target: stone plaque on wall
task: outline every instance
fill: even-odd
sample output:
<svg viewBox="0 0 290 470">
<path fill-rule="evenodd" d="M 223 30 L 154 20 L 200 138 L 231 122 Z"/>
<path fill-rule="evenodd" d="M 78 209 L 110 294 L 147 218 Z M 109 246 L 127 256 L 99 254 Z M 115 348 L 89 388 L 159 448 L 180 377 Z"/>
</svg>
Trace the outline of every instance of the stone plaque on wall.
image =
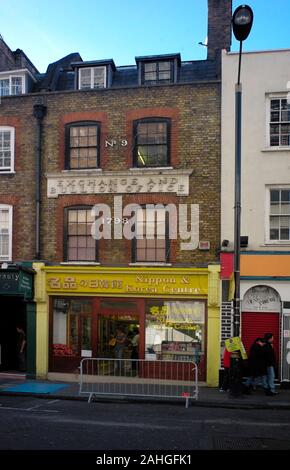
<svg viewBox="0 0 290 470">
<path fill-rule="evenodd" d="M 134 170 L 136 171 L 112 172 L 95 171 L 81 172 L 77 172 L 65 171 L 61 173 L 47 175 L 47 196 L 50 198 L 57 198 L 62 195 L 85 194 L 97 194 L 160 193 L 172 193 L 181 196 L 187 196 L 189 193 L 189 177 L 193 170 Z"/>
</svg>

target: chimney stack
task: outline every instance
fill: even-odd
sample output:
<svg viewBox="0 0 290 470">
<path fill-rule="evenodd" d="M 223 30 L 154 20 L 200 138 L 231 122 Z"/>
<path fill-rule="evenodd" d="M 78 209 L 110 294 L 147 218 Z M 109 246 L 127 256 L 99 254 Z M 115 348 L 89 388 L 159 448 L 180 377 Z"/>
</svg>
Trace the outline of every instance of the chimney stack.
<svg viewBox="0 0 290 470">
<path fill-rule="evenodd" d="M 217 61 L 218 69 L 220 69 L 221 53 L 222 49 L 230 50 L 231 44 L 231 34 L 232 30 L 231 26 L 232 14 L 232 0 L 208 0 L 208 48 L 207 59 Z"/>
</svg>

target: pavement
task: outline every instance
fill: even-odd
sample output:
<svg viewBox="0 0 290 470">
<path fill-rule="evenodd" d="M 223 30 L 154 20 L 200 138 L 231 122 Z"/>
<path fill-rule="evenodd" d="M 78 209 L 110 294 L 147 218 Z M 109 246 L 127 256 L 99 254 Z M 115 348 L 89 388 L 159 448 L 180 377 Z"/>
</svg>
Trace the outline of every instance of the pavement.
<svg viewBox="0 0 290 470">
<path fill-rule="evenodd" d="M 229 392 L 220 392 L 218 388 L 214 388 L 203 386 L 199 386 L 199 395 L 197 400 L 191 400 L 189 405 L 194 406 L 220 408 L 257 409 L 281 409 L 290 410 L 290 389 L 281 389 L 278 384 L 276 389 L 279 394 L 274 396 L 266 396 L 262 390 L 258 388 L 249 395 L 242 395 L 232 398 Z M 79 394 L 79 384 L 76 382 L 63 382 L 27 379 L 23 374 L 6 374 L 0 373 L 0 395 L 13 396 L 31 396 L 41 398 L 87 401 L 88 396 Z M 102 396 L 96 399 L 99 401 L 130 401 L 146 402 L 153 401 L 177 401 L 173 399 L 128 397 L 124 396 Z M 181 404 L 184 401 L 180 400 Z"/>
</svg>

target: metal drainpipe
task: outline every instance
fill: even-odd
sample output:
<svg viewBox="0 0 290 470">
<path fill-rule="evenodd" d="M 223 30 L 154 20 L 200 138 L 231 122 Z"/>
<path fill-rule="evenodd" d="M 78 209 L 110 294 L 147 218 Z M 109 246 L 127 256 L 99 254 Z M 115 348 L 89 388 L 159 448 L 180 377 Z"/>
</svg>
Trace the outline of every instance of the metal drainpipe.
<svg viewBox="0 0 290 470">
<path fill-rule="evenodd" d="M 43 119 L 46 113 L 47 107 L 41 104 L 35 104 L 33 107 L 33 114 L 37 121 L 37 134 L 36 151 L 35 164 L 36 186 L 35 198 L 36 206 L 36 213 L 35 234 L 36 238 L 35 255 L 35 259 L 37 260 L 41 259 L 40 240 L 40 228 L 41 216 L 40 212 L 41 208 L 41 167 L 42 145 L 42 125 Z"/>
</svg>

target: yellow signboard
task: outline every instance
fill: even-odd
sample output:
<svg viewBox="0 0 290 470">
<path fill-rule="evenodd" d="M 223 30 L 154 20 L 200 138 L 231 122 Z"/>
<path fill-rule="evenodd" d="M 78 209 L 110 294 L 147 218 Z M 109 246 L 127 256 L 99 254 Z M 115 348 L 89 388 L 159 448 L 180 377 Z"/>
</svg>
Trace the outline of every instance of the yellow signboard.
<svg viewBox="0 0 290 470">
<path fill-rule="evenodd" d="M 73 268 L 66 268 L 48 267 L 43 270 L 46 272 L 46 289 L 49 294 L 60 293 L 99 295 L 98 294 L 106 295 L 154 297 L 155 296 L 181 296 L 183 297 L 206 296 L 208 289 L 208 276 L 207 270 L 195 270 L 198 272 L 188 272 L 183 270 L 179 274 L 176 269 L 173 273 L 148 272 L 140 270 L 137 272 L 131 269 L 102 269 L 104 270 Z"/>
<path fill-rule="evenodd" d="M 227 351 L 232 352 L 236 351 L 240 351 L 243 360 L 247 359 L 247 354 L 241 339 L 240 337 L 233 337 L 225 340 L 225 344 Z"/>
</svg>

